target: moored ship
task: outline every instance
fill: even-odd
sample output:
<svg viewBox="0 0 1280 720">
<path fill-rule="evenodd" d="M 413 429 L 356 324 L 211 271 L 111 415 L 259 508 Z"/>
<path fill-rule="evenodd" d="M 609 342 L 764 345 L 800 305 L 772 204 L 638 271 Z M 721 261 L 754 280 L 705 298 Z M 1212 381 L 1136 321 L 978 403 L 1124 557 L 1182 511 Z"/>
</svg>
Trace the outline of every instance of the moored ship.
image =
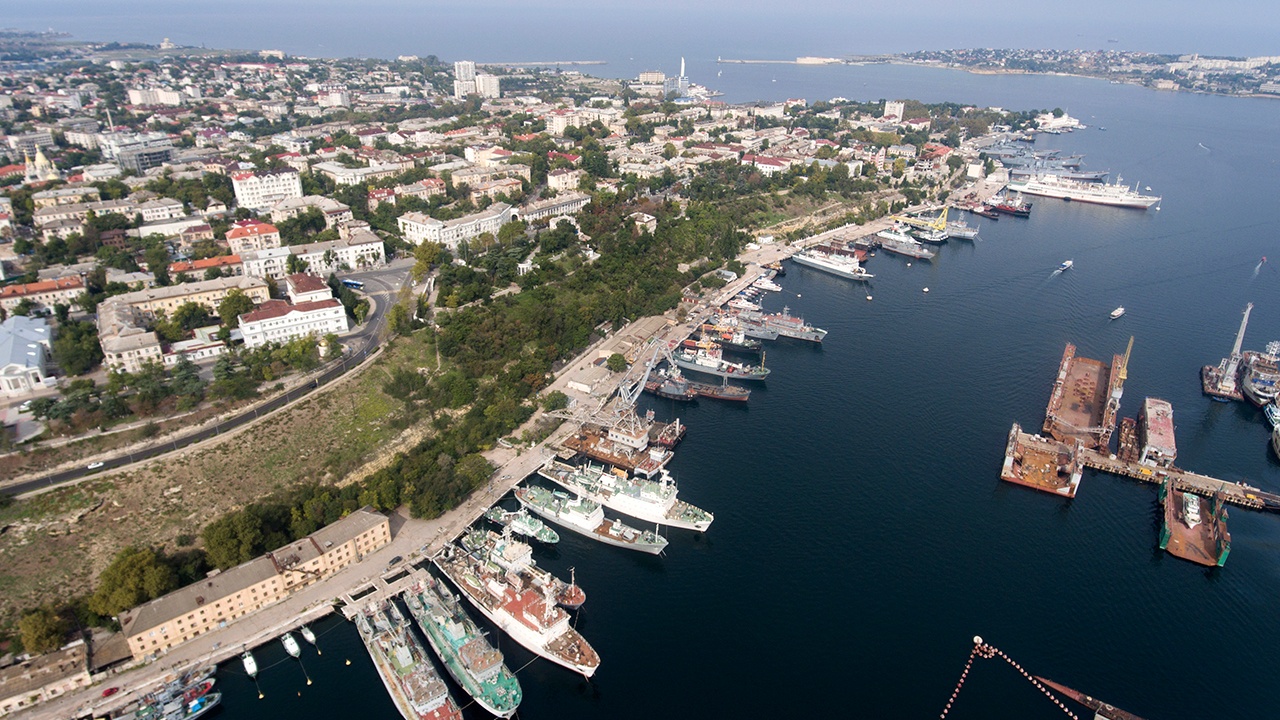
<svg viewBox="0 0 1280 720">
<path fill-rule="evenodd" d="M 979 228 L 971 226 L 961 221 L 951 221 L 946 224 L 946 232 L 949 237 L 966 240 L 973 240 L 977 238 L 979 233 Z"/>
<path fill-rule="evenodd" d="M 585 592 L 574 582 L 566 583 L 549 572 L 537 566 L 532 557 L 532 548 L 526 543 L 515 540 L 506 532 L 501 534 L 478 528 L 473 528 L 463 535 L 461 542 L 464 549 L 487 558 L 505 570 L 528 577 L 535 585 L 547 588 L 557 604 L 568 609 L 577 609 L 586 602 Z"/>
<path fill-rule="evenodd" d="M 762 365 L 747 365 L 726 360 L 722 356 L 722 350 L 717 347 L 712 349 L 702 348 L 693 349 L 679 348 L 672 353 L 672 360 L 683 369 L 701 372 L 721 377 L 745 380 L 765 380 L 771 371 Z"/>
<path fill-rule="evenodd" d="M 495 506 L 485 513 L 485 517 L 491 521 L 503 526 L 509 526 L 514 534 L 535 539 L 550 544 L 558 543 L 559 537 L 557 533 L 540 520 L 523 511 L 509 512 L 500 507 Z"/>
<path fill-rule="evenodd" d="M 658 481 L 624 476 L 601 467 L 575 467 L 553 460 L 538 470 L 539 475 L 574 493 L 616 511 L 645 522 L 706 532 L 714 518 L 712 514 L 678 499 L 676 485 L 665 470 L 661 472 Z"/>
<path fill-rule="evenodd" d="M 592 539 L 614 546 L 654 554 L 661 553 L 668 543 L 665 538 L 652 531 L 635 529 L 617 520 L 606 517 L 602 506 L 594 501 L 562 491 L 552 491 L 536 486 L 516 487 L 514 494 L 523 507 L 553 523 Z"/>
<path fill-rule="evenodd" d="M 1032 205 L 1031 203 L 1025 201 L 1019 196 L 1012 198 L 1005 196 L 995 196 L 988 203 L 987 207 L 991 210 L 1001 214 L 1024 218 L 1029 217 Z M 1007 188 L 1014 192 L 1013 183 L 1012 182 Z"/>
<path fill-rule="evenodd" d="M 888 252 L 916 259 L 932 260 L 935 254 L 920 243 L 908 235 L 889 230 L 876 233 L 877 241 L 881 248 Z"/>
<path fill-rule="evenodd" d="M 659 397 L 685 402 L 693 401 L 698 397 L 698 393 L 677 369 L 663 372 L 655 371 L 646 382 L 644 390 Z"/>
<path fill-rule="evenodd" d="M 1244 367 L 1242 374 L 1243 379 L 1241 386 L 1244 396 L 1257 406 L 1262 407 L 1274 402 L 1280 389 L 1280 340 L 1268 343 L 1263 353 L 1251 352 L 1243 353 Z"/>
<path fill-rule="evenodd" d="M 811 248 L 797 253 L 791 257 L 793 262 L 841 277 L 856 280 L 868 280 L 874 277 L 861 266 L 856 257 L 827 253 L 815 248 Z"/>
<path fill-rule="evenodd" d="M 747 322 L 762 324 L 766 329 L 776 332 L 778 336 L 820 343 L 827 334 L 826 330 L 806 323 L 802 318 L 790 315 L 789 307 L 784 306 L 783 312 L 766 314 L 758 313 L 744 313 L 739 316 Z"/>
<path fill-rule="evenodd" d="M 447 687 L 436 671 L 423 646 L 408 626 L 404 617 L 394 603 L 388 601 L 368 607 L 355 618 L 358 630 L 382 680 L 398 710 L 406 720 L 462 720 L 461 712 L 449 694 Z"/>
<path fill-rule="evenodd" d="M 1159 202 L 1161 197 L 1141 194 L 1136 190 L 1120 184 L 1119 180 L 1114 183 L 1088 183 L 1071 180 L 1058 176 L 1037 176 L 1010 181 L 1007 187 L 1010 191 L 1074 201 L 1128 208 L 1147 209 Z"/>
<path fill-rule="evenodd" d="M 506 718 L 514 714 L 522 698 L 522 690 L 516 677 L 505 665 L 503 655 L 489 643 L 484 634 L 466 613 L 454 595 L 437 580 L 429 576 L 404 593 L 406 604 L 433 649 L 455 681 L 484 709 L 495 716 Z"/>
<path fill-rule="evenodd" d="M 446 547 L 432 560 L 475 608 L 518 643 L 533 653 L 589 678 L 597 671 L 601 659 L 584 637 L 571 627 L 569 614 L 556 605 L 549 588 L 535 584 L 527 575 L 507 571 L 481 552 L 469 552 L 451 544 Z"/>
</svg>

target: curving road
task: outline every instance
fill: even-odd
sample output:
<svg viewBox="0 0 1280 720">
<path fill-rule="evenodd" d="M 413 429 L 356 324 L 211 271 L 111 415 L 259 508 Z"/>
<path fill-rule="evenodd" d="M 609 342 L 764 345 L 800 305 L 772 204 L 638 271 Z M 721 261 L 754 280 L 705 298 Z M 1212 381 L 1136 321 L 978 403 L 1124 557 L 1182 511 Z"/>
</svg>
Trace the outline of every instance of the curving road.
<svg viewBox="0 0 1280 720">
<path fill-rule="evenodd" d="M 309 394 L 317 388 L 334 380 L 366 359 L 378 347 L 379 337 L 386 322 L 387 311 L 405 281 L 413 264 L 411 260 L 394 262 L 387 267 L 364 272 L 347 274 L 345 278 L 365 282 L 364 293 L 376 299 L 375 307 L 361 328 L 342 338 L 349 351 L 320 369 L 309 382 L 231 418 L 219 420 L 214 426 L 171 438 L 169 442 L 142 450 L 124 453 L 102 460 L 102 465 L 94 468 L 79 467 L 49 474 L 3 488 L 3 494 L 17 496 L 66 484 L 98 473 L 154 458 L 213 437 L 241 426 Z"/>
</svg>

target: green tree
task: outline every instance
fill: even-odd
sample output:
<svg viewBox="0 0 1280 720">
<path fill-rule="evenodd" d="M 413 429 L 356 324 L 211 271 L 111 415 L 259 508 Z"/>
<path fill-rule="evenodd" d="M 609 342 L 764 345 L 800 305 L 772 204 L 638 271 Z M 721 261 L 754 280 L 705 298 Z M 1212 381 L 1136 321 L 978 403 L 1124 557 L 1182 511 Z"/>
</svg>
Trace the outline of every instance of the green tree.
<svg viewBox="0 0 1280 720">
<path fill-rule="evenodd" d="M 627 363 L 625 357 L 619 353 L 614 353 L 609 356 L 606 362 L 607 369 L 614 373 L 626 371 Z"/>
<path fill-rule="evenodd" d="M 424 242 L 416 246 L 413 253 L 416 261 L 412 270 L 412 274 L 415 282 L 420 282 L 440 260 L 443 252 L 443 245 L 433 242 Z"/>
<path fill-rule="evenodd" d="M 238 288 L 232 288 L 218 307 L 218 314 L 225 326 L 229 328 L 237 328 L 239 323 L 239 316 L 252 310 L 254 306 L 253 300 Z"/>
<path fill-rule="evenodd" d="M 171 282 L 168 272 L 168 267 L 171 259 L 168 251 L 163 242 L 158 242 L 151 245 L 144 253 L 144 257 L 148 270 L 155 276 L 157 285 L 168 286 Z"/>
<path fill-rule="evenodd" d="M 18 622 L 18 627 L 24 649 L 33 655 L 51 652 L 59 649 L 67 630 L 66 622 L 50 608 L 42 606 L 23 615 Z"/>
<path fill-rule="evenodd" d="M 287 274 L 306 273 L 309 268 L 309 263 L 298 255 L 294 254 L 290 254 L 287 258 L 286 262 Z"/>
<path fill-rule="evenodd" d="M 88 605 L 91 610 L 103 616 L 114 616 L 128 609 L 160 596 L 176 588 L 177 580 L 175 572 L 154 549 L 132 546 L 121 550 L 98 578 L 98 586 L 89 599 Z"/>
<path fill-rule="evenodd" d="M 95 324 L 87 321 L 73 321 L 62 325 L 52 345 L 54 359 L 64 372 L 71 375 L 80 375 L 89 371 L 104 359 Z"/>
</svg>

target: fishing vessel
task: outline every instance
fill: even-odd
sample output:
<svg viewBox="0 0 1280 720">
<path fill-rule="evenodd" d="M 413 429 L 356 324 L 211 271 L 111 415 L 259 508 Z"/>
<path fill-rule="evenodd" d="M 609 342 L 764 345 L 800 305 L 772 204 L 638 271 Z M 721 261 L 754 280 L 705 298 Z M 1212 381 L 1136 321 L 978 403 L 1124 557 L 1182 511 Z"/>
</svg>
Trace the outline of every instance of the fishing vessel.
<svg viewBox="0 0 1280 720">
<path fill-rule="evenodd" d="M 1121 184 L 1119 179 L 1114 183 L 1085 183 L 1057 176 L 1041 175 L 1033 177 L 1011 180 L 1007 187 L 1011 191 L 1028 194 L 1103 205 L 1141 209 L 1147 209 L 1159 202 L 1162 197 L 1142 194 L 1135 189 Z"/>
<path fill-rule="evenodd" d="M 527 575 L 510 572 L 491 560 L 486 554 L 476 551 L 468 551 L 450 543 L 432 560 L 472 605 L 519 644 L 531 652 L 589 678 L 597 671 L 600 659 L 595 650 L 570 624 L 570 615 L 556 605 L 549 588 L 534 583 Z"/>
<path fill-rule="evenodd" d="M 1113 310 L 1110 314 L 1110 319 L 1115 320 L 1123 316 L 1126 312 L 1124 307 L 1120 306 Z"/>
<path fill-rule="evenodd" d="M 514 714 L 522 698 L 522 690 L 517 679 L 504 663 L 504 656 L 486 639 L 485 635 L 463 609 L 457 598 L 443 584 L 432 577 L 427 577 L 405 592 L 403 596 L 412 615 L 451 677 L 486 711 L 498 717 L 507 718 Z"/>
<path fill-rule="evenodd" d="M 935 254 L 910 236 L 887 229 L 876 234 L 877 241 L 881 248 L 888 252 L 916 259 L 932 260 Z"/>
<path fill-rule="evenodd" d="M 370 606 L 356 616 L 355 621 L 362 639 L 391 698 L 405 720 L 461 720 L 462 716 L 421 643 L 410 629 L 403 615 L 394 603 L 386 601 Z"/>
<path fill-rule="evenodd" d="M 171 712 L 165 715 L 165 720 L 196 720 L 215 708 L 220 704 L 222 693 L 209 693 L 196 698 L 185 704 L 179 712 Z"/>
<path fill-rule="evenodd" d="M 523 507 L 553 523 L 582 535 L 609 545 L 655 554 L 661 553 L 668 543 L 667 539 L 649 530 L 637 530 L 617 520 L 606 517 L 602 506 L 594 501 L 562 491 L 552 491 L 536 486 L 514 488 L 514 494 Z"/>
<path fill-rule="evenodd" d="M 722 350 L 718 347 L 713 349 L 703 348 L 691 349 L 682 347 L 674 351 L 671 356 L 673 361 L 681 368 L 705 373 L 721 377 L 745 380 L 765 380 L 772 371 L 763 365 L 747 365 L 726 360 L 722 357 Z"/>
<path fill-rule="evenodd" d="M 579 467 L 569 465 L 554 459 L 538 470 L 538 474 L 569 491 L 616 511 L 645 522 L 706 532 L 715 517 L 711 513 L 679 500 L 676 484 L 664 469 L 657 480 L 628 477 L 621 473 L 590 465 Z"/>
<path fill-rule="evenodd" d="M 501 534 L 479 528 L 472 528 L 462 536 L 461 543 L 464 549 L 486 556 L 504 570 L 526 576 L 537 586 L 546 586 L 557 604 L 571 610 L 580 608 L 586 601 L 585 592 L 573 581 L 566 583 L 548 571 L 538 567 L 533 559 L 531 546 L 512 538 L 508 529 Z"/>
<path fill-rule="evenodd" d="M 1243 393 L 1251 402 L 1260 407 L 1264 406 L 1275 401 L 1280 390 L 1280 341 L 1274 341 L 1267 344 L 1264 352 L 1248 352 L 1243 354 L 1245 362 L 1242 374 L 1243 380 L 1241 384 Z"/>
<path fill-rule="evenodd" d="M 856 257 L 826 253 L 814 248 L 799 251 L 791 257 L 792 261 L 799 264 L 848 279 L 859 280 L 868 280 L 875 277 L 861 267 Z"/>
<path fill-rule="evenodd" d="M 246 650 L 241 657 L 245 673 L 251 677 L 256 677 L 258 670 L 256 660 L 250 651 Z"/>
<path fill-rule="evenodd" d="M 296 659 L 300 657 L 301 652 L 299 644 L 292 634 L 292 633 L 287 632 L 279 638 L 280 639 L 287 653 L 292 657 Z"/>
<path fill-rule="evenodd" d="M 500 525 L 510 527 L 513 533 L 525 537 L 532 538 L 550 544 L 559 543 L 559 537 L 555 530 L 549 527 L 539 519 L 530 515 L 523 510 L 512 512 L 496 506 L 484 513 L 487 519 Z"/>
<path fill-rule="evenodd" d="M 776 332 L 778 336 L 814 342 L 821 342 L 827 334 L 826 330 L 806 323 L 802 318 L 790 315 L 788 307 L 784 306 L 783 312 L 766 314 L 758 313 L 744 313 L 739 315 L 742 320 L 761 324 L 767 329 Z"/>
</svg>

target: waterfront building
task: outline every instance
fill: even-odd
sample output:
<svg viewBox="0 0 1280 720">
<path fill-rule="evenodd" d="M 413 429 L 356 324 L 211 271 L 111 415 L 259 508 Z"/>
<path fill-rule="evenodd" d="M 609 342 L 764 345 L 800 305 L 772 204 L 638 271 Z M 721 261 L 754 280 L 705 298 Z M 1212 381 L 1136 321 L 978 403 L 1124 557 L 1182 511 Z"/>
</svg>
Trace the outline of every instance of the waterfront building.
<svg viewBox="0 0 1280 720">
<path fill-rule="evenodd" d="M 368 507 L 354 511 L 344 518 L 288 545 L 225 571 L 212 573 L 207 578 L 121 613 L 117 619 L 135 660 L 154 658 L 191 639 L 217 630 L 286 598 L 294 592 L 330 576 L 366 555 L 390 543 L 391 535 L 388 518 Z"/>
</svg>

